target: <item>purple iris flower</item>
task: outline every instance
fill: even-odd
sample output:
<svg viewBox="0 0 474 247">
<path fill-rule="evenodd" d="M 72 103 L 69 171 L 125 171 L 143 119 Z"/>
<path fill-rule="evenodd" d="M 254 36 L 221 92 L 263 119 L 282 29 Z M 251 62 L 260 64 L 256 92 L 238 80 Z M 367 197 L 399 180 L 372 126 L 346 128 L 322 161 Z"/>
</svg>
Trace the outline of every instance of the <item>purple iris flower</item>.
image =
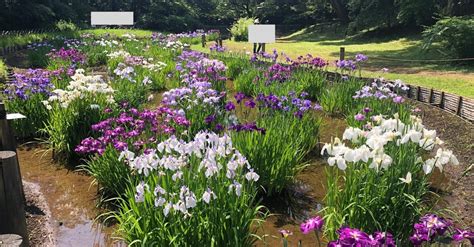
<svg viewBox="0 0 474 247">
<path fill-rule="evenodd" d="M 355 60 L 358 62 L 364 62 L 368 60 L 368 57 L 362 54 L 358 54 L 355 56 Z"/>
<path fill-rule="evenodd" d="M 236 99 L 237 103 L 241 103 L 241 101 L 245 98 L 245 94 L 241 92 L 239 92 L 235 94 L 234 98 Z"/>
<path fill-rule="evenodd" d="M 318 216 L 311 218 L 300 225 L 300 229 L 303 234 L 307 234 L 314 230 L 318 231 L 321 230 L 324 224 L 324 220 L 319 216 Z"/>
<path fill-rule="evenodd" d="M 404 102 L 404 98 L 401 96 L 397 96 L 393 98 L 393 102 L 397 104 L 400 104 Z"/>
<path fill-rule="evenodd" d="M 465 239 L 469 240 L 473 246 L 474 244 L 474 232 L 473 232 L 469 230 L 464 230 L 457 228 L 456 227 L 455 232 L 453 236 L 453 239 L 457 242 L 463 241 Z"/>
<path fill-rule="evenodd" d="M 257 105 L 256 104 L 253 100 L 254 99 L 250 99 L 246 101 L 245 104 L 246 107 L 253 108 Z"/>
<path fill-rule="evenodd" d="M 360 113 L 359 113 L 354 116 L 354 117 L 356 121 L 364 121 L 365 119 L 365 115 L 364 115 Z"/>
<path fill-rule="evenodd" d="M 235 109 L 235 106 L 233 102 L 230 101 L 226 103 L 225 107 L 226 111 L 231 111 Z"/>
<path fill-rule="evenodd" d="M 214 114 L 210 114 L 212 115 L 207 116 L 204 121 L 205 121 L 206 124 L 209 124 L 215 121 L 216 119 L 216 115 Z"/>
</svg>

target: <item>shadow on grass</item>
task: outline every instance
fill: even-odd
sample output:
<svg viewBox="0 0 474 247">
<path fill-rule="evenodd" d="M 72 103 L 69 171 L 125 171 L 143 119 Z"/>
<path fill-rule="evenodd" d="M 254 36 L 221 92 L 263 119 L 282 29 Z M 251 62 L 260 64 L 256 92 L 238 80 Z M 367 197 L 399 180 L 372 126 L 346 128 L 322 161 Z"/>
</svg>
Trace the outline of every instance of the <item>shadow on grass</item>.
<svg viewBox="0 0 474 247">
<path fill-rule="evenodd" d="M 440 48 L 429 50 L 428 51 L 424 50 L 418 45 L 410 45 L 403 49 L 391 50 L 390 49 L 378 51 L 370 50 L 361 50 L 355 51 L 346 49 L 346 59 L 353 59 L 356 54 L 361 53 L 368 56 L 369 58 L 364 67 L 371 69 L 392 68 L 397 70 L 397 71 L 409 74 L 422 72 L 423 71 L 441 71 L 443 72 L 454 71 L 465 74 L 474 73 L 474 62 L 444 61 L 431 61 L 434 60 L 445 60 L 453 58 L 453 57 L 449 55 Z M 330 56 L 339 56 L 339 52 L 333 52 Z"/>
<path fill-rule="evenodd" d="M 340 26 L 342 25 L 336 23 L 330 25 L 326 24 L 314 25 L 304 28 L 285 37 L 281 37 L 277 40 L 284 42 L 292 43 L 299 42 L 317 42 L 327 40 L 339 40 L 345 38 L 345 30 L 346 30 L 345 26 Z"/>
</svg>

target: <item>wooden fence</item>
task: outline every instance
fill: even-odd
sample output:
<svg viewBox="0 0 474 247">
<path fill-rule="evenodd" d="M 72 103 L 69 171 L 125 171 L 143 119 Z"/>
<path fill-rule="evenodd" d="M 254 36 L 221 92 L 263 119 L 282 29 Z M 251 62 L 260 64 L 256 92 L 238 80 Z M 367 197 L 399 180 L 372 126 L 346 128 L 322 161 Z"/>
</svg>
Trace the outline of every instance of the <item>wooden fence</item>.
<svg viewBox="0 0 474 247">
<path fill-rule="evenodd" d="M 22 30 L 8 30 L 0 31 L 0 37 L 5 36 L 17 36 L 30 34 L 34 34 L 47 33 L 55 31 L 55 29 L 54 28 L 51 28 L 47 29 L 40 29 Z"/>
<path fill-rule="evenodd" d="M 474 99 L 471 99 L 442 91 L 431 88 L 425 88 L 425 87 L 408 84 L 405 85 L 409 87 L 407 91 L 396 92 L 402 96 L 423 103 L 427 104 L 434 107 L 437 107 L 445 111 L 452 113 L 469 122 L 474 123 Z M 326 72 L 329 78 L 333 80 L 338 77 L 341 77 L 341 75 L 337 73 L 331 72 Z M 375 78 L 362 78 L 356 77 L 365 81 L 369 84 L 375 80 Z M 385 82 L 394 84 L 396 82 L 390 81 Z"/>
<path fill-rule="evenodd" d="M 408 85 L 409 89 L 406 93 L 405 97 L 434 106 L 457 115 L 458 116 L 469 121 L 470 122 L 474 123 L 474 100 L 466 98 L 453 94 L 433 89 L 430 89 L 418 86 Z"/>
</svg>

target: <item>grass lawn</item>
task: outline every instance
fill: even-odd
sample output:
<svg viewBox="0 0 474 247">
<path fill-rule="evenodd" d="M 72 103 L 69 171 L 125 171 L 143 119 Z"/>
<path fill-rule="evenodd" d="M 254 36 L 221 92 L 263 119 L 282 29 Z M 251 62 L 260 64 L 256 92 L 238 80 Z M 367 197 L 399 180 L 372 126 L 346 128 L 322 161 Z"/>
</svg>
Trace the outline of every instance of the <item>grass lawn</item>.
<svg viewBox="0 0 474 247">
<path fill-rule="evenodd" d="M 5 78 L 7 76 L 7 72 L 6 68 L 7 69 L 5 64 L 3 60 L 3 59 L 0 58 L 0 80 Z"/>
<path fill-rule="evenodd" d="M 407 83 L 445 91 L 474 99 L 474 65 L 458 65 L 448 62 L 395 61 L 391 59 L 414 60 L 441 59 L 450 59 L 449 55 L 440 49 L 433 49 L 429 51 L 422 50 L 420 38 L 416 36 L 372 39 L 361 39 L 351 38 L 345 39 L 334 34 L 320 33 L 310 29 L 304 29 L 284 37 L 279 38 L 276 43 L 267 45 L 266 49 L 268 53 L 275 49 L 293 58 L 310 53 L 315 56 L 319 56 L 327 60 L 332 61 L 339 59 L 339 50 L 341 46 L 345 47 L 347 60 L 359 52 L 369 56 L 369 60 L 364 67 L 362 77 L 382 77 L 381 68 L 389 68 L 390 72 L 382 75 L 388 79 L 401 79 Z M 227 40 L 223 43 L 230 51 L 239 52 L 251 52 L 253 45 L 246 42 L 236 42 Z M 193 49 L 209 52 L 208 48 L 203 48 L 199 45 L 193 45 Z M 330 70 L 335 69 L 332 64 Z"/>
</svg>

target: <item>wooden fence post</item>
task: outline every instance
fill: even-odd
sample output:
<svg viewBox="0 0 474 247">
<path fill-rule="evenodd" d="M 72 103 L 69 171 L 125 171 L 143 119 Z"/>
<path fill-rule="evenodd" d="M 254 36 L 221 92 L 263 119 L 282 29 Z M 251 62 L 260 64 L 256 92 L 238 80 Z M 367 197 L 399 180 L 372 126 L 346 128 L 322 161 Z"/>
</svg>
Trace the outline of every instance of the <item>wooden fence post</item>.
<svg viewBox="0 0 474 247">
<path fill-rule="evenodd" d="M 440 107 L 442 109 L 444 109 L 445 93 L 444 91 L 443 91 L 441 92 Z"/>
<path fill-rule="evenodd" d="M 25 210 L 25 204 L 22 187 L 22 182 L 16 153 L 12 151 L 0 151 L 0 214 L 2 221 L 0 225 L 0 234 L 18 234 L 23 238 L 23 242 L 21 246 L 28 246 L 28 237 L 26 225 Z"/>
<path fill-rule="evenodd" d="M 407 84 L 408 88 L 407 93 L 407 97 L 410 98 L 411 98 L 412 88 L 413 87 L 409 84 Z"/>
<path fill-rule="evenodd" d="M 340 60 L 339 58 L 340 61 L 345 60 L 345 47 L 340 47 Z"/>
<path fill-rule="evenodd" d="M 3 151 L 11 151 L 16 152 L 16 142 L 14 134 L 12 129 L 6 117 L 7 115 L 5 108 L 4 102 L 0 102 L 0 133 L 2 148 Z"/>
<path fill-rule="evenodd" d="M 202 34 L 201 39 L 202 37 L 201 41 L 203 49 L 206 45 L 206 35 L 204 34 Z"/>
<path fill-rule="evenodd" d="M 431 88 L 429 94 L 428 98 L 428 102 L 431 106 L 432 101 L 433 91 L 434 91 L 433 88 Z"/>
<path fill-rule="evenodd" d="M 421 88 L 419 85 L 417 88 L 417 93 L 416 100 L 419 101 L 420 101 L 421 97 Z"/>
<path fill-rule="evenodd" d="M 460 96 L 458 100 L 457 108 L 456 110 L 456 114 L 459 116 L 461 116 L 461 110 L 463 99 L 464 98 Z"/>
</svg>

